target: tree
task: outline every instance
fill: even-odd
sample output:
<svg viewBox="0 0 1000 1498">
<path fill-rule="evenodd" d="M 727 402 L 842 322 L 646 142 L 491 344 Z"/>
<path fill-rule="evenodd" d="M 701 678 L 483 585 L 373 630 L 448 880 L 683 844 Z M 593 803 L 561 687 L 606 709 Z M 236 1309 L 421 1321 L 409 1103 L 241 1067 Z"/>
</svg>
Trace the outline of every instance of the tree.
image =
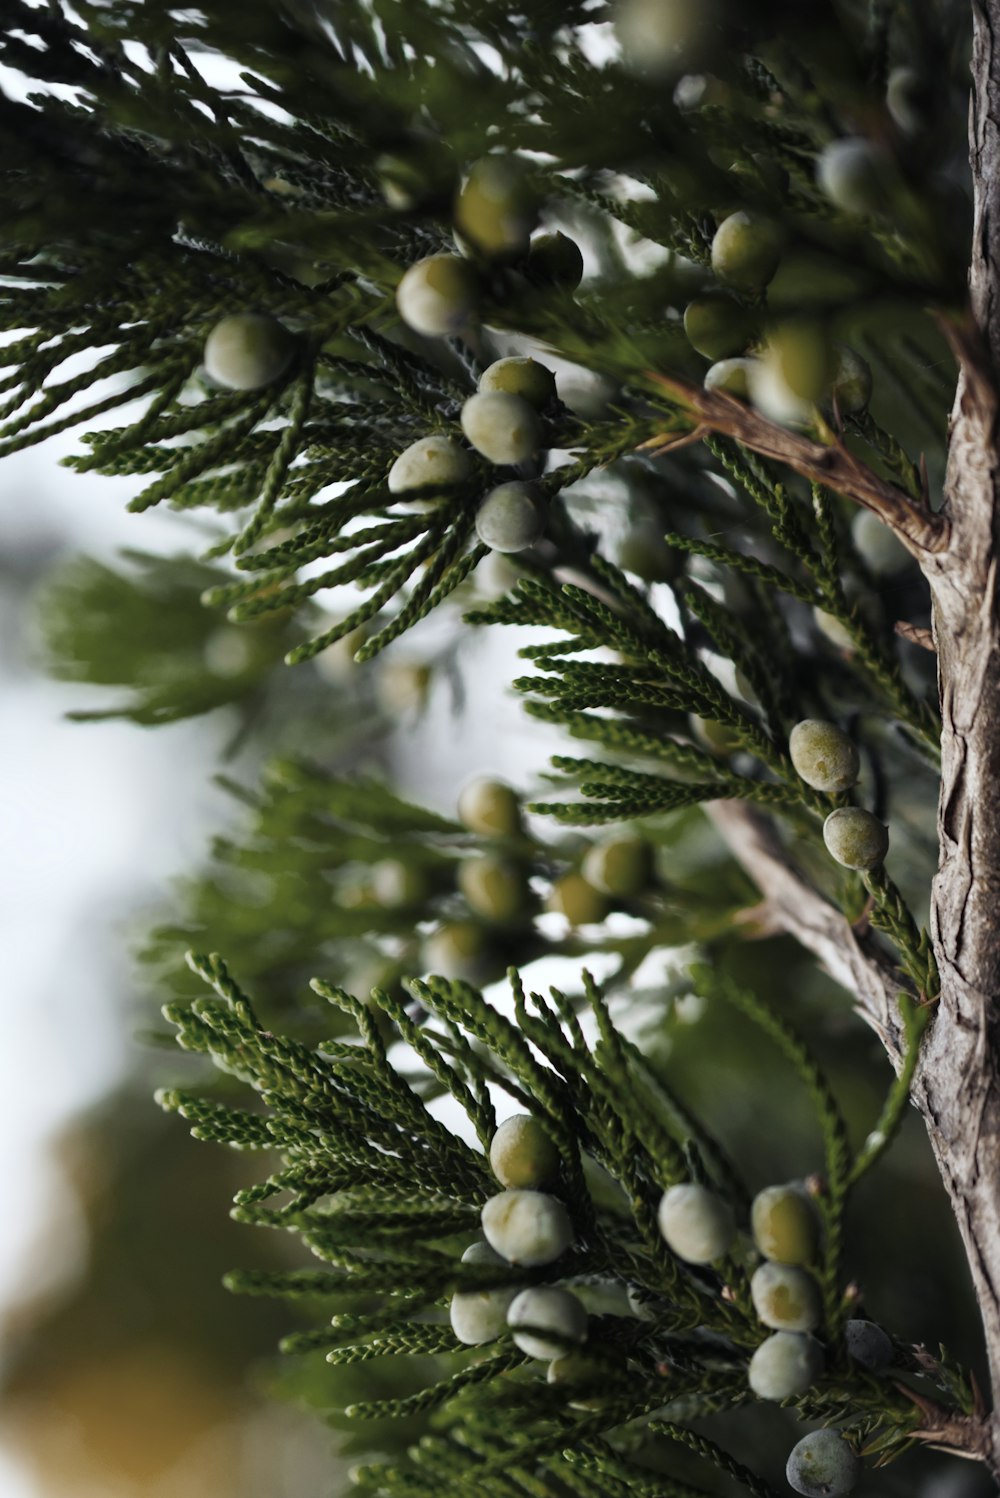
<svg viewBox="0 0 1000 1498">
<path fill-rule="evenodd" d="M 169 618 L 152 581 L 81 575 L 52 604 L 53 647 L 76 675 L 135 686 L 129 714 L 152 723 L 270 690 L 280 652 L 299 671 L 349 639 L 362 663 L 463 597 L 469 626 L 525 626 L 526 710 L 591 746 L 585 758 L 563 754 L 529 825 L 509 787 L 479 783 L 451 819 L 409 804 L 383 784 L 285 758 L 253 799 L 254 834 L 221 854 L 233 880 L 192 889 L 205 946 L 190 966 L 215 996 L 194 998 L 174 968 L 168 1015 L 184 1048 L 211 1056 L 224 1080 L 160 1091 L 203 1138 L 282 1155 L 278 1169 L 237 1196 L 241 1220 L 290 1230 L 326 1267 L 237 1272 L 231 1288 L 335 1306 L 334 1323 L 288 1339 L 344 1368 L 409 1356 L 418 1388 L 389 1399 L 349 1399 L 353 1419 L 405 1415 L 409 1449 L 357 1474 L 372 1493 L 677 1493 L 732 1478 L 759 1494 L 764 1480 L 716 1439 L 752 1397 L 844 1435 L 794 1449 L 799 1491 L 848 1491 L 854 1451 L 884 1462 L 927 1443 L 1000 1467 L 1000 1433 L 969 1367 L 871 1329 L 843 1247 L 847 1206 L 915 1104 L 961 1233 L 984 1330 L 994 1411 L 1000 1384 L 994 893 L 998 833 L 994 563 L 996 306 L 993 4 L 799 6 L 620 0 L 616 7 L 411 3 L 172 7 L 166 3 L 5 4 L 2 61 L 44 87 L 24 101 L 0 100 L 10 164 L 3 174 L 6 401 L 0 454 L 141 402 L 126 422 L 88 431 L 74 468 L 150 479 L 131 503 L 215 512 L 210 554 L 171 576 L 177 627 L 200 641 L 220 609 L 242 627 L 236 670 L 143 676 L 144 636 L 116 626 L 113 664 L 98 602 L 116 594 L 120 620 Z M 700 948 L 683 986 L 759 1028 L 802 1081 L 820 1124 L 824 1160 L 805 1188 L 749 1199 L 744 1162 L 662 1062 L 629 1034 L 626 1001 L 643 958 L 683 942 Z M 847 992 L 896 1072 L 877 1122 L 859 1143 L 808 1037 L 810 1012 L 754 983 L 756 947 L 787 937 Z M 570 992 L 530 993 L 518 970 L 553 950 L 601 965 Z M 498 1095 L 529 1116 L 509 1167 L 496 1160 Z M 972 256 L 960 140 L 972 32 Z M 489 552 L 513 559 L 501 597 L 468 599 Z M 703 807 L 727 852 L 698 877 Z M 448 1092 L 465 1114 L 467 1138 L 427 1106 Z M 330 1008 L 300 1011 L 287 1001 L 293 976 Z M 937 864 L 920 840 L 938 786 Z M 571 399 L 567 365 L 605 382 Z M 359 943 L 379 966 L 370 995 L 360 981 Z M 481 1223 L 494 1253 L 461 1259 Z M 536 921 L 542 887 L 563 925 Z M 509 999 L 481 993 L 509 968 Z M 624 835 L 566 833 L 620 822 Z"/>
</svg>

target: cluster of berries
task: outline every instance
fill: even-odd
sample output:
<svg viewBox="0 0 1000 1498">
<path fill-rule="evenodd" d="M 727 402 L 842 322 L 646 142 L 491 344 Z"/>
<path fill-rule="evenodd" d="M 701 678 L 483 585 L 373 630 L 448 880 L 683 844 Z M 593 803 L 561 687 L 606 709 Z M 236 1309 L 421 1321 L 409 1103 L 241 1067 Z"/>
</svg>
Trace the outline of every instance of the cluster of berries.
<svg viewBox="0 0 1000 1498">
<path fill-rule="evenodd" d="M 558 1180 L 559 1155 L 548 1133 L 535 1117 L 522 1114 L 507 1119 L 495 1132 L 489 1152 L 490 1166 L 503 1190 L 483 1204 L 481 1219 L 484 1241 L 474 1243 L 463 1253 L 463 1262 L 485 1267 L 544 1267 L 557 1261 L 572 1246 L 574 1231 L 567 1209 L 557 1197 L 539 1189 Z M 509 1330 L 516 1345 L 529 1357 L 549 1362 L 549 1382 L 560 1382 L 576 1365 L 575 1352 L 588 1338 L 588 1314 L 580 1299 L 565 1287 L 545 1284 L 524 1287 L 504 1285 L 493 1288 L 457 1291 L 451 1300 L 450 1321 L 457 1339 L 467 1346 L 491 1342 Z"/>
<path fill-rule="evenodd" d="M 455 239 L 462 253 L 438 253 L 408 267 L 397 286 L 396 305 L 403 322 L 415 332 L 433 339 L 467 332 L 477 321 L 483 297 L 483 268 L 502 267 L 509 276 L 520 263 L 527 283 L 575 288 L 582 276 L 583 260 L 577 245 L 560 231 L 532 236 L 538 206 L 521 161 L 495 154 L 473 164 L 454 202 Z M 460 416 L 461 429 L 470 446 L 491 464 L 516 467 L 536 460 L 543 446 L 542 412 L 556 401 L 553 372 L 533 358 L 513 356 L 493 362 L 480 378 L 478 392 L 465 401 Z M 513 554 L 534 545 L 544 530 L 544 499 L 536 485 L 517 476 L 491 488 L 477 509 L 476 528 L 479 539 L 493 550 Z M 389 491 L 399 495 L 421 487 L 426 493 L 471 477 L 471 455 L 453 437 L 433 435 L 417 440 L 398 457 L 389 475 Z"/>
<path fill-rule="evenodd" d="M 781 261 L 783 236 L 779 226 L 758 210 L 739 210 L 726 216 L 718 225 L 711 246 L 711 265 L 720 287 L 690 301 L 684 313 L 684 330 L 695 351 L 713 361 L 704 378 L 704 386 L 754 403 L 768 418 L 790 424 L 811 425 L 816 407 L 836 408 L 842 415 L 864 411 L 872 395 L 872 376 L 866 361 L 846 344 L 830 340 L 821 326 L 811 320 L 787 319 L 763 330 L 758 306 Z"/>
<path fill-rule="evenodd" d="M 344 884 L 339 897 L 353 905 L 376 905 L 385 910 L 415 911 L 437 895 L 448 899 L 455 889 L 469 911 L 446 919 L 422 940 L 421 969 L 451 979 L 482 983 L 496 977 L 520 954 L 519 935 L 531 942 L 534 920 L 542 907 L 559 915 L 573 928 L 602 922 L 611 910 L 626 907 L 655 886 L 653 846 L 643 837 L 622 830 L 590 844 L 570 867 L 552 879 L 547 892 L 533 889 L 533 881 L 551 877 L 551 861 L 525 833 L 519 796 L 510 786 L 489 776 L 471 780 L 460 792 L 457 809 L 460 823 L 488 846 L 454 860 L 429 861 L 393 852 L 369 865 L 362 879 Z"/>
<path fill-rule="evenodd" d="M 789 753 L 795 770 L 808 785 L 822 792 L 837 795 L 850 789 L 857 783 L 860 767 L 859 751 L 850 738 L 835 724 L 822 720 L 807 719 L 800 722 L 792 730 L 789 741 Z M 825 820 L 823 834 L 828 853 L 842 866 L 859 871 L 871 871 L 881 866 L 888 850 L 889 838 L 888 829 L 870 812 L 863 808 L 845 806 L 834 809 Z"/>
<path fill-rule="evenodd" d="M 815 1335 L 823 1319 L 822 1295 L 809 1267 L 818 1261 L 820 1223 L 808 1192 L 797 1183 L 767 1187 L 756 1196 L 751 1207 L 751 1231 L 755 1248 L 763 1258 L 750 1278 L 750 1294 L 757 1317 L 771 1332 L 754 1351 L 748 1366 L 748 1385 L 759 1398 L 778 1402 L 802 1396 L 825 1372 L 825 1352 Z M 668 1188 L 659 1206 L 659 1229 L 670 1250 L 687 1263 L 708 1264 L 722 1260 L 734 1246 L 737 1230 L 731 1206 L 721 1195 L 699 1183 L 685 1183 Z M 859 1461 L 850 1444 L 833 1428 L 807 1434 L 791 1451 L 785 1472 L 791 1487 L 808 1498 L 839 1498 L 853 1490 L 859 1475 Z M 846 1322 L 845 1341 L 849 1358 L 870 1373 L 882 1373 L 892 1361 L 892 1344 L 883 1330 L 872 1322 L 856 1319 Z"/>
<path fill-rule="evenodd" d="M 460 414 L 461 431 L 472 448 L 493 465 L 516 466 L 533 461 L 543 444 L 542 410 L 556 399 L 555 380 L 551 370 L 531 357 L 510 356 L 493 362 L 481 375 L 477 393 L 466 399 Z M 441 494 L 473 477 L 473 457 L 456 437 L 441 433 L 419 438 L 398 455 L 389 471 L 387 482 L 390 494 L 432 503 Z M 544 532 L 544 497 L 536 484 L 515 477 L 490 488 L 478 506 L 475 522 L 478 538 L 493 550 L 509 554 L 522 551 L 536 543 Z"/>
</svg>

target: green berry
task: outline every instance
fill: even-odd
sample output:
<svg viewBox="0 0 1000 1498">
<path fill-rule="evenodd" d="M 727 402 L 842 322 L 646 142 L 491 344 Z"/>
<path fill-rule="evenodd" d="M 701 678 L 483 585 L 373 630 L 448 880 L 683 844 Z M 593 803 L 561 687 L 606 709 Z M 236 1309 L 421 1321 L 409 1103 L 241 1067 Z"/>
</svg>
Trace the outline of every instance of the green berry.
<svg viewBox="0 0 1000 1498">
<path fill-rule="evenodd" d="M 215 384 L 232 391 L 255 391 L 273 383 L 287 370 L 295 351 L 296 341 L 293 334 L 275 318 L 261 313 L 237 313 L 225 317 L 215 324 L 206 340 L 203 357 L 205 372 Z"/>
<path fill-rule="evenodd" d="M 479 1345 L 493 1341 L 506 1331 L 508 1308 L 519 1293 L 518 1286 L 501 1287 L 454 1292 L 452 1296 L 450 1318 L 452 1329 L 457 1339 L 465 1345 Z M 462 1262 L 485 1266 L 507 1267 L 504 1259 L 485 1243 L 474 1243 L 462 1254 Z"/>
<path fill-rule="evenodd" d="M 475 527 L 479 540 L 493 550 L 505 554 L 516 554 L 529 548 L 539 540 L 544 532 L 545 514 L 540 493 L 533 485 L 514 480 L 497 486 L 486 495 L 476 514 Z"/>
<path fill-rule="evenodd" d="M 848 213 L 865 214 L 884 210 L 887 202 L 888 178 L 888 161 L 883 151 L 863 137 L 849 137 L 831 142 L 824 148 L 817 161 L 816 170 L 818 186 L 835 206 Z"/>
<path fill-rule="evenodd" d="M 558 287 L 570 291 L 575 290 L 582 280 L 584 265 L 582 253 L 574 240 L 560 231 L 540 233 L 532 238 L 529 248 L 526 267 L 527 277 L 537 285 Z"/>
<path fill-rule="evenodd" d="M 858 552 L 872 573 L 877 577 L 892 577 L 904 571 L 912 561 L 910 554 L 893 532 L 873 512 L 861 509 L 855 516 L 851 526 L 852 540 Z"/>
<path fill-rule="evenodd" d="M 479 302 L 480 288 L 475 270 L 467 261 L 456 255 L 441 253 L 419 260 L 405 272 L 397 287 L 396 302 L 400 317 L 412 330 L 429 337 L 447 337 L 461 332 L 475 317 Z"/>
<path fill-rule="evenodd" d="M 798 319 L 784 322 L 769 334 L 764 359 L 773 364 L 775 373 L 792 397 L 811 405 L 821 399 L 828 391 L 834 372 L 833 352 L 825 329 L 817 322 Z"/>
<path fill-rule="evenodd" d="M 828 641 L 841 651 L 854 653 L 855 645 L 853 635 L 846 625 L 836 615 L 814 606 L 813 617 L 818 629 Z"/>
<path fill-rule="evenodd" d="M 467 451 L 451 438 L 435 434 L 414 441 L 397 457 L 388 473 L 387 484 L 390 494 L 400 494 L 408 491 L 448 486 L 464 481 L 472 473 L 472 461 Z"/>
<path fill-rule="evenodd" d="M 570 871 L 554 881 L 547 903 L 547 908 L 564 916 L 572 926 L 595 924 L 603 921 L 608 912 L 608 902 L 605 896 L 593 887 L 581 873 Z"/>
<path fill-rule="evenodd" d="M 531 457 L 542 445 L 542 426 L 534 407 L 521 396 L 498 392 L 474 395 L 465 401 L 460 416 L 463 431 L 472 445 L 491 462 L 497 464 L 518 464 Z"/>
<path fill-rule="evenodd" d="M 694 65 L 710 51 L 718 18 L 718 7 L 714 0 L 617 0 L 615 19 L 616 31 L 625 62 L 635 71 L 662 75 L 681 72 Z"/>
<path fill-rule="evenodd" d="M 754 330 L 754 319 L 735 299 L 724 293 L 714 293 L 695 299 L 686 308 L 683 321 L 685 332 L 693 348 L 700 354 L 713 361 L 723 360 L 740 353 L 746 346 Z"/>
<path fill-rule="evenodd" d="M 832 345 L 833 361 L 833 371 L 830 386 L 830 397 L 835 400 L 841 414 L 856 414 L 866 409 L 871 398 L 873 381 L 871 369 L 866 361 L 846 344 L 837 341 Z"/>
<path fill-rule="evenodd" d="M 860 1473 L 860 1462 L 851 1447 L 839 1432 L 833 1429 L 820 1429 L 807 1434 L 794 1446 L 787 1459 L 786 1476 L 789 1485 L 805 1498 L 845 1498 L 856 1486 Z"/>
<path fill-rule="evenodd" d="M 845 585 L 846 600 L 852 614 L 859 611 L 865 623 L 876 632 L 881 630 L 885 622 L 884 612 L 879 595 L 852 576 L 848 576 Z M 827 640 L 845 654 L 852 655 L 858 650 L 853 631 L 854 626 L 842 616 L 814 608 L 813 617 L 819 631 Z"/>
<path fill-rule="evenodd" d="M 926 82 L 912 67 L 900 66 L 890 72 L 887 83 L 886 100 L 888 111 L 895 124 L 904 134 L 913 135 L 919 132 L 927 119 L 932 101 L 931 91 Z"/>
<path fill-rule="evenodd" d="M 795 725 L 789 737 L 789 753 L 796 772 L 811 787 L 822 792 L 835 794 L 850 789 L 857 781 L 860 769 L 860 757 L 856 746 L 848 736 L 834 724 L 823 720 L 806 719 Z"/>
<path fill-rule="evenodd" d="M 551 370 L 531 357 L 510 356 L 497 360 L 488 366 L 479 379 L 478 388 L 481 394 L 503 393 L 520 396 L 538 409 L 544 408 L 556 395 L 555 378 Z"/>
<path fill-rule="evenodd" d="M 750 391 L 750 375 L 754 361 L 748 357 L 726 358 L 713 364 L 705 374 L 703 382 L 704 388 L 708 390 L 719 390 L 743 400 L 748 399 Z"/>
<path fill-rule="evenodd" d="M 888 829 L 871 813 L 861 808 L 843 807 L 832 812 L 824 822 L 823 835 L 827 850 L 836 861 L 845 867 L 856 870 L 873 870 L 883 863 L 889 844 Z"/>
<path fill-rule="evenodd" d="M 444 924 L 426 938 L 423 950 L 423 963 L 426 971 L 448 979 L 476 983 L 484 980 L 490 968 L 490 950 L 487 937 L 482 927 L 472 922 L 457 921 Z"/>
<path fill-rule="evenodd" d="M 545 1193 L 529 1189 L 515 1189 L 502 1192 L 488 1200 L 482 1208 L 481 1218 L 483 1232 L 489 1245 L 509 1263 L 531 1267 L 552 1263 L 568 1250 L 574 1239 L 573 1226 L 565 1207 L 558 1199 Z"/>
<path fill-rule="evenodd" d="M 822 1307 L 817 1283 L 802 1267 L 766 1261 L 754 1273 L 750 1281 L 751 1297 L 759 1319 L 770 1328 L 792 1332 L 809 1332 L 818 1325 L 822 1316 Z"/>
<path fill-rule="evenodd" d="M 409 713 L 421 711 L 426 705 L 433 678 L 433 669 L 428 663 L 412 660 L 389 660 L 380 661 L 374 678 L 375 694 L 380 708 L 391 716 L 402 716 Z"/>
<path fill-rule="evenodd" d="M 878 1324 L 862 1319 L 850 1319 L 845 1323 L 844 1332 L 846 1348 L 849 1358 L 872 1373 L 883 1373 L 893 1361 L 893 1348 L 890 1338 Z"/>
<path fill-rule="evenodd" d="M 506 838 L 516 836 L 521 830 L 521 813 L 519 797 L 511 787 L 498 780 L 484 777 L 469 782 L 460 793 L 457 807 L 459 819 L 469 831 L 486 838 Z"/>
<path fill-rule="evenodd" d="M 749 397 L 757 409 L 768 419 L 781 425 L 796 427 L 807 427 L 815 421 L 815 409 L 813 403 L 795 394 L 783 376 L 778 362 L 769 350 L 765 350 L 762 356 L 753 360 L 748 371 Z"/>
<path fill-rule="evenodd" d="M 716 230 L 711 247 L 712 268 L 719 280 L 737 290 L 754 295 L 761 293 L 774 276 L 780 262 L 783 238 L 780 228 L 771 220 L 754 212 L 740 210 L 726 217 Z"/>
<path fill-rule="evenodd" d="M 618 545 L 617 560 L 620 566 L 646 582 L 674 582 L 684 570 L 684 555 L 667 544 L 664 538 L 665 525 L 650 518 L 641 518 L 634 523 Z"/>
<path fill-rule="evenodd" d="M 461 861 L 458 869 L 457 884 L 471 909 L 486 920 L 499 925 L 509 925 L 524 917 L 530 906 L 530 891 L 524 871 L 516 864 L 492 855 L 485 855 Z"/>
<path fill-rule="evenodd" d="M 509 1189 L 527 1188 L 531 1190 L 557 1178 L 559 1171 L 559 1153 L 549 1133 L 538 1119 L 528 1114 L 517 1114 L 512 1116 L 499 1125 L 490 1144 L 489 1157 L 491 1169 L 501 1185 Z"/>
<path fill-rule="evenodd" d="M 520 256 L 527 251 L 531 232 L 537 216 L 536 197 L 527 179 L 525 164 L 515 157 L 494 155 L 482 158 L 471 167 L 456 199 L 454 218 L 456 231 L 476 252 L 488 257 Z"/>
<path fill-rule="evenodd" d="M 596 1359 L 584 1352 L 573 1351 L 560 1355 L 551 1362 L 547 1371 L 547 1381 L 550 1385 L 566 1387 L 570 1391 L 578 1387 L 583 1391 L 578 1397 L 568 1399 L 569 1407 L 576 1410 L 598 1412 L 604 1410 L 610 1402 L 607 1396 L 598 1391 L 607 1383 L 607 1368 Z M 593 1393 L 585 1392 L 592 1389 Z"/>
<path fill-rule="evenodd" d="M 627 898 L 638 895 L 647 887 L 652 871 L 652 851 L 647 840 L 633 835 L 623 834 L 592 845 L 584 857 L 582 871 L 585 878 L 594 888 L 607 895 Z"/>
<path fill-rule="evenodd" d="M 748 1370 L 748 1378 L 751 1390 L 760 1398 L 778 1402 L 804 1393 L 823 1373 L 825 1366 L 824 1354 L 819 1343 L 812 1336 L 778 1330 L 758 1346 L 751 1359 Z"/>
<path fill-rule="evenodd" d="M 678 1257 L 689 1263 L 708 1264 L 721 1258 L 729 1251 L 735 1236 L 735 1223 L 731 1208 L 724 1199 L 708 1188 L 696 1183 L 671 1186 L 661 1199 L 658 1211 L 658 1225 L 665 1242 Z"/>
<path fill-rule="evenodd" d="M 587 1335 L 588 1317 L 583 1305 L 570 1291 L 554 1286 L 536 1286 L 520 1291 L 508 1310 L 507 1323 L 513 1334 L 516 1345 L 527 1355 L 539 1359 L 556 1359 L 574 1345 L 583 1344 Z"/>
<path fill-rule="evenodd" d="M 587 422 L 598 421 L 607 418 L 621 391 L 621 385 L 609 376 L 600 374 L 577 365 L 572 365 L 559 376 L 559 392 L 564 405 L 575 415 Z"/>
<path fill-rule="evenodd" d="M 428 894 L 428 881 L 423 870 L 399 859 L 383 859 L 373 865 L 371 871 L 372 889 L 377 902 L 386 909 L 408 908 L 420 903 Z"/>
<path fill-rule="evenodd" d="M 763 1189 L 754 1199 L 751 1209 L 751 1229 L 756 1246 L 767 1259 L 790 1265 L 807 1265 L 815 1261 L 818 1248 L 819 1220 L 811 1201 L 803 1190 L 794 1185 L 775 1185 Z"/>
</svg>

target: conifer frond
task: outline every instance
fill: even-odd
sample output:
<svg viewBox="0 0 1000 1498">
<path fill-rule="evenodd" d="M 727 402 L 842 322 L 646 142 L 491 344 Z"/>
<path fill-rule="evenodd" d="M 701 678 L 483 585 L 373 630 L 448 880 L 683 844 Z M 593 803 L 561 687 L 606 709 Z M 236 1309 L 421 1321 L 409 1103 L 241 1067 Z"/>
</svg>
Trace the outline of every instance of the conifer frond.
<svg viewBox="0 0 1000 1498">
<path fill-rule="evenodd" d="M 361 1487 L 386 1495 L 448 1491 L 504 1492 L 503 1477 L 519 1473 L 574 1490 L 576 1475 L 590 1471 L 623 1495 L 690 1491 L 685 1477 L 666 1466 L 654 1489 L 641 1454 L 677 1441 L 760 1496 L 767 1491 L 756 1476 L 688 1422 L 707 1411 L 736 1407 L 752 1397 L 745 1381 L 746 1360 L 762 1336 L 743 1284 L 752 1260 L 742 1246 L 718 1264 L 689 1264 L 668 1249 L 657 1227 L 656 1208 L 665 1187 L 693 1177 L 729 1193 L 742 1224 L 746 1192 L 702 1125 L 669 1099 L 634 1045 L 619 1034 L 601 990 L 584 974 L 590 1023 L 558 994 L 529 996 L 511 971 L 516 1024 L 468 984 L 433 978 L 408 985 L 428 1017 L 417 1027 L 399 1004 L 376 990 L 367 1003 L 317 979 L 315 992 L 354 1018 L 360 1043 L 308 1047 L 261 1027 L 250 1002 L 219 957 L 191 956 L 191 964 L 218 997 L 166 1008 L 182 1046 L 207 1051 L 222 1069 L 236 1072 L 259 1093 L 259 1112 L 227 1107 L 185 1091 L 161 1090 L 160 1104 L 189 1118 L 196 1136 L 256 1149 L 269 1143 L 285 1157 L 281 1171 L 240 1193 L 234 1215 L 243 1223 L 287 1229 L 328 1266 L 323 1271 L 235 1272 L 226 1281 L 234 1292 L 299 1298 L 371 1296 L 381 1303 L 372 1315 L 335 1313 L 332 1327 L 292 1333 L 282 1346 L 291 1355 L 320 1354 L 345 1369 L 386 1358 L 432 1359 L 430 1378 L 417 1393 L 347 1403 L 347 1418 L 358 1421 L 438 1412 L 435 1443 L 420 1442 L 403 1462 L 366 1468 Z M 475 1233 L 483 1205 L 498 1192 L 485 1155 L 496 1121 L 472 1103 L 472 1080 L 491 1086 L 504 1082 L 559 1146 L 560 1172 L 548 1185 L 571 1211 L 574 1242 L 560 1255 L 536 1267 L 460 1262 L 458 1251 Z M 489 1348 L 461 1346 L 444 1312 L 451 1296 L 514 1286 L 563 1284 L 582 1296 L 593 1282 L 616 1306 L 591 1315 L 581 1371 L 565 1387 L 541 1381 L 537 1364 L 499 1328 Z M 823 1212 L 828 1307 L 840 1308 L 839 1232 L 852 1164 L 844 1127 L 828 1084 L 802 1043 L 770 1007 L 706 972 L 695 977 L 760 1022 L 800 1072 L 817 1109 L 828 1152 Z M 803 1417 L 844 1420 L 883 1438 L 888 1453 L 904 1448 L 914 1405 L 862 1373 L 840 1367 L 796 1401 Z M 418 1060 L 471 1116 L 480 1147 L 465 1143 L 428 1109 L 411 1077 Z M 624 1189 L 629 1210 L 611 1212 L 592 1194 L 583 1163 L 599 1162 Z M 385 1049 L 378 1012 L 390 1017 L 412 1060 Z M 606 1432 L 631 1427 L 640 1460 L 606 1443 Z"/>
<path fill-rule="evenodd" d="M 25 104 L 4 100 L 0 128 L 21 165 L 1 186 L 9 252 L 1 267 L 0 324 L 10 333 L 0 454 L 142 401 L 128 425 L 91 432 L 72 465 L 100 473 L 149 475 L 132 506 L 208 507 L 222 523 L 216 554 L 230 553 L 242 578 L 208 590 L 209 603 L 245 620 L 293 608 L 340 585 L 359 585 L 365 596 L 343 619 L 288 652 L 301 662 L 370 620 L 381 624 L 363 647 L 372 656 L 459 587 L 483 553 L 469 542 L 474 512 L 491 479 L 484 463 L 468 481 L 432 495 L 428 513 L 402 513 L 384 481 L 395 456 L 417 437 L 450 431 L 487 351 L 400 336 L 392 296 L 403 272 L 419 258 L 451 248 L 451 202 L 462 169 L 493 146 L 489 120 L 506 118 L 505 149 L 522 155 L 533 192 L 609 244 L 612 219 L 710 270 L 708 219 L 736 190 L 725 156 L 744 166 L 737 188 L 747 207 L 772 215 L 805 253 L 808 216 L 837 222 L 827 256 L 872 298 L 893 297 L 901 309 L 896 349 L 925 305 L 946 303 L 958 283 L 943 225 L 910 203 L 890 234 L 833 211 L 812 177 L 812 159 L 834 133 L 830 118 L 808 106 L 793 59 L 748 55 L 725 84 L 725 99 L 691 111 L 615 63 L 594 62 L 564 6 L 558 49 L 529 45 L 498 6 L 440 8 L 423 0 L 407 5 L 404 48 L 392 40 L 396 10 L 377 21 L 365 5 L 338 8 L 333 21 L 303 4 L 273 19 L 214 3 L 196 10 L 157 4 L 11 6 L 1 55 L 42 86 Z M 609 268 L 575 295 L 498 265 L 481 265 L 483 320 L 624 383 L 613 421 L 575 417 L 553 404 L 545 442 L 572 457 L 543 478 L 549 498 L 608 462 L 690 428 L 682 412 L 648 405 L 650 369 L 700 377 L 678 320 L 692 287 L 675 260 L 646 276 Z M 198 371 L 206 336 L 223 316 L 248 309 L 264 311 L 293 334 L 297 352 L 284 374 L 262 390 L 219 392 Z M 826 608 L 844 625 L 874 686 L 929 740 L 935 728 L 930 709 L 911 700 L 890 653 L 828 579 Z M 805 559 L 811 546 L 790 497 L 759 472 L 751 489 L 771 515 L 777 540 Z M 910 491 L 916 471 L 900 445 L 865 414 L 856 429 Z M 580 127 L 608 107 L 617 129 L 581 162 Z M 636 166 L 637 150 L 660 114 L 665 157 L 647 171 Z M 211 87 L 201 68 L 206 53 L 240 68 L 239 85 Z M 128 263 L 111 286 L 102 271 L 112 239 Z M 403 172 L 404 206 L 383 194 L 391 171 Z M 729 473 L 735 460 L 711 439 L 707 446 Z M 503 62 L 498 70 L 476 51 L 485 42 Z M 775 186 L 773 171 L 790 173 L 790 196 Z M 894 379 L 906 379 L 907 358 L 890 359 Z M 754 296 L 736 292 L 733 299 L 757 316 Z M 584 31 L 593 18 L 582 5 L 575 13 Z"/>
<path fill-rule="evenodd" d="M 48 668 L 55 677 L 93 687 L 115 687 L 124 697 L 116 704 L 74 710 L 68 716 L 80 722 L 121 718 L 145 726 L 173 722 L 229 706 L 247 715 L 259 706 L 267 685 L 281 698 L 284 692 L 273 683 L 284 655 L 302 636 L 302 624 L 280 616 L 236 628 L 200 607 L 201 594 L 221 581 L 219 568 L 184 557 L 160 557 L 128 550 L 115 567 L 83 556 L 57 569 L 45 584 L 38 605 L 38 617 Z"/>
</svg>

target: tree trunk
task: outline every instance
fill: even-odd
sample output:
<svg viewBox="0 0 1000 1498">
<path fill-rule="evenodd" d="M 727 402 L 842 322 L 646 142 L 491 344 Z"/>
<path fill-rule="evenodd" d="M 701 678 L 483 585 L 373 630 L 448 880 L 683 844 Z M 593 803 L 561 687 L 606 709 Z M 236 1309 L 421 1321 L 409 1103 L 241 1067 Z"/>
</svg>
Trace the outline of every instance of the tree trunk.
<svg viewBox="0 0 1000 1498">
<path fill-rule="evenodd" d="M 945 501 L 951 524 L 947 548 L 921 560 L 932 589 L 942 715 L 942 775 L 938 822 L 941 855 L 932 900 L 932 936 L 942 983 L 939 1011 L 927 1036 L 914 1090 L 964 1241 L 984 1323 L 993 1395 L 989 1464 L 996 1477 L 1000 1471 L 1000 1049 L 1000 635 L 997 582 L 1000 507 L 1000 437 L 996 390 L 1000 359 L 1000 0 L 975 0 L 974 13 L 973 88 L 970 113 L 970 148 L 975 204 L 970 276 L 970 304 L 975 327 L 965 345 L 951 427 Z"/>
</svg>

